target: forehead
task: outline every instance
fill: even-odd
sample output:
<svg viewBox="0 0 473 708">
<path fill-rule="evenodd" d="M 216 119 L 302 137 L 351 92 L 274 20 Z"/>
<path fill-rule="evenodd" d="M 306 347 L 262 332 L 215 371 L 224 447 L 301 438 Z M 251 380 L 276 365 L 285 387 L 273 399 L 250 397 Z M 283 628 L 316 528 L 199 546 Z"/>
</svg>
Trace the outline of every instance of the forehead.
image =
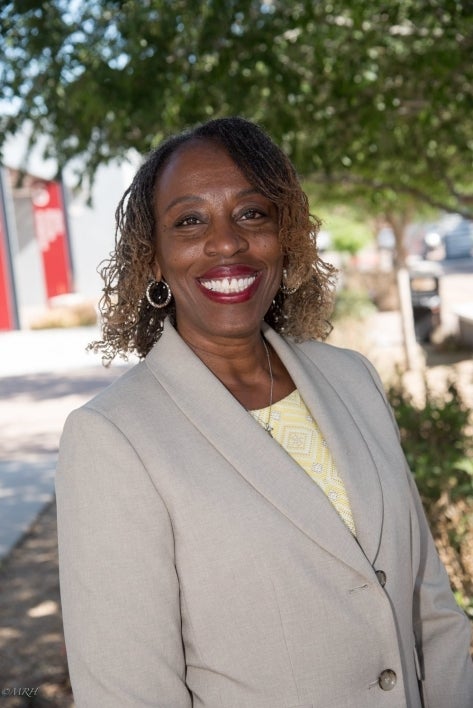
<svg viewBox="0 0 473 708">
<path fill-rule="evenodd" d="M 225 147 L 217 140 L 213 140 L 209 138 L 192 138 L 177 147 L 166 162 L 163 171 L 173 164 L 184 162 L 190 163 L 194 160 L 205 163 L 217 159 L 224 159 L 233 161 Z"/>
<path fill-rule="evenodd" d="M 224 147 L 220 143 L 209 140 L 195 139 L 180 146 L 169 158 L 158 176 L 156 183 L 157 199 L 162 194 L 171 190 L 179 190 L 206 186 L 222 187 L 229 186 L 236 182 L 248 186 L 248 181 Z"/>
</svg>

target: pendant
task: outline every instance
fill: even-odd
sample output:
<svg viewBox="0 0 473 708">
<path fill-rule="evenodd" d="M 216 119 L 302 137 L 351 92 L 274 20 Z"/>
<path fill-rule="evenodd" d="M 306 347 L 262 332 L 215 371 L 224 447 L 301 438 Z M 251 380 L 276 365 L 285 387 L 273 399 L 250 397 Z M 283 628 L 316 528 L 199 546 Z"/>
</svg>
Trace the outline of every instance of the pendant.
<svg viewBox="0 0 473 708">
<path fill-rule="evenodd" d="M 270 422 L 263 424 L 263 427 L 266 432 L 272 437 L 273 426 L 272 426 L 268 423 Z"/>
</svg>

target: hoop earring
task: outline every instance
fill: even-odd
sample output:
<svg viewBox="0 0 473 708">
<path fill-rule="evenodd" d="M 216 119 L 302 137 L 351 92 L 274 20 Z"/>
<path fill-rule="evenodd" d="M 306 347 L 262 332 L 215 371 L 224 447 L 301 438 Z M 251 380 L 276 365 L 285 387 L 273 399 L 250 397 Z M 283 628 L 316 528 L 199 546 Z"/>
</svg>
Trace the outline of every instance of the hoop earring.
<svg viewBox="0 0 473 708">
<path fill-rule="evenodd" d="M 171 290 L 168 284 L 163 280 L 159 281 L 153 280 L 149 282 L 145 293 L 148 303 L 154 308 L 161 309 L 166 307 L 170 303 L 172 296 Z M 154 295 L 156 300 L 153 299 L 152 294 L 153 289 L 155 291 Z"/>
<path fill-rule="evenodd" d="M 282 278 L 282 279 L 280 287 L 281 292 L 285 295 L 290 295 L 294 294 L 298 290 L 300 286 L 293 287 L 291 288 L 286 285 L 287 279 L 287 269 L 283 267 Z"/>
</svg>

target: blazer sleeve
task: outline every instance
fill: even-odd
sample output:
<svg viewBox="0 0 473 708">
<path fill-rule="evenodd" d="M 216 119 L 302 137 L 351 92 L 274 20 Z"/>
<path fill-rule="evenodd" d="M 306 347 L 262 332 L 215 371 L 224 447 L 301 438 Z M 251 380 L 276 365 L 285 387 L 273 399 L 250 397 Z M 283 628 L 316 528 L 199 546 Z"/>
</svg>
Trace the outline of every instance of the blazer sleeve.
<svg viewBox="0 0 473 708">
<path fill-rule="evenodd" d="M 178 580 L 174 560 L 174 542 L 171 521 L 163 501 L 130 443 L 114 425 L 93 408 L 82 408 L 68 416 L 61 440 L 56 483 L 61 594 L 66 645 L 71 681 L 77 708 L 145 708 L 190 708 L 192 700 L 185 683 L 185 662 L 182 638 Z"/>
<path fill-rule="evenodd" d="M 411 493 L 411 505 L 413 510 L 412 541 L 414 581 L 413 622 L 416 646 L 416 660 L 426 708 L 471 708 L 473 704 L 473 663 L 470 655 L 471 625 L 467 617 L 455 601 L 447 573 L 438 555 L 413 475 L 406 462 L 406 472 Z M 368 360 L 361 356 L 390 412 L 396 432 L 399 438 L 398 427 L 377 372 Z"/>
</svg>

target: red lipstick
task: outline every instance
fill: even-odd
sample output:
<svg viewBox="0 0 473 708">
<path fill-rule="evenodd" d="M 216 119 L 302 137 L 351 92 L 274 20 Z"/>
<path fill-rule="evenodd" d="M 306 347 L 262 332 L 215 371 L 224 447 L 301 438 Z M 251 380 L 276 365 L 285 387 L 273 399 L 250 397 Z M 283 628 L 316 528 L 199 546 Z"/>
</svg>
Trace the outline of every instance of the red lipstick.
<svg viewBox="0 0 473 708">
<path fill-rule="evenodd" d="M 197 283 L 202 293 L 211 300 L 223 304 L 234 304 L 244 302 L 250 299 L 256 291 L 261 281 L 261 272 L 254 268 L 240 264 L 228 266 L 217 266 L 210 269 L 197 279 Z"/>
<path fill-rule="evenodd" d="M 233 264 L 235 265 L 220 266 L 216 266 L 210 269 L 200 276 L 199 280 L 213 279 L 230 278 L 249 276 L 258 272 L 256 268 L 242 264 Z"/>
</svg>

